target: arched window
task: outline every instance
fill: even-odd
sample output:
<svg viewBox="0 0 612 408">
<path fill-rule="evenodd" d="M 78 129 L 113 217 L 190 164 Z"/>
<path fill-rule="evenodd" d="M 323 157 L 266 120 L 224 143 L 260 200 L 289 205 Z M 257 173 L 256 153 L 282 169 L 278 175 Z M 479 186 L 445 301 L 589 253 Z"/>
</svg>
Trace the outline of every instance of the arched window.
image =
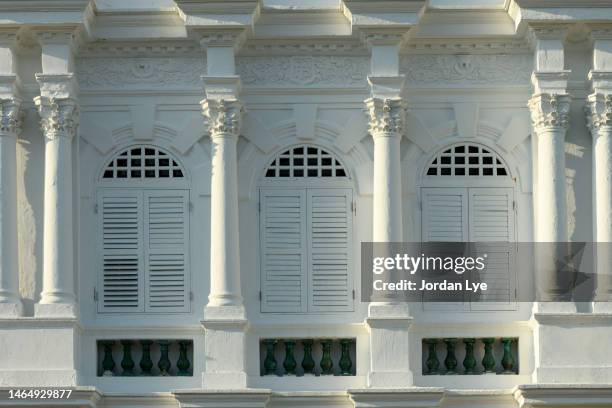
<svg viewBox="0 0 612 408">
<path fill-rule="evenodd" d="M 472 143 L 460 143 L 447 148 L 438 153 L 433 159 L 427 169 L 426 175 L 431 176 L 508 176 L 509 174 L 506 166 L 498 155 L 488 148 L 478 144 Z"/>
<path fill-rule="evenodd" d="M 347 173 L 341 164 L 333 155 L 321 148 L 314 146 L 300 145 L 285 151 L 277 156 L 266 169 L 265 178 L 343 178 L 347 177 Z"/>
<path fill-rule="evenodd" d="M 99 249 L 98 310 L 105 313 L 112 312 L 188 312 L 190 307 L 189 244 L 189 190 L 185 188 L 185 171 L 170 154 L 154 146 L 137 145 L 125 149 L 111 159 L 103 170 L 97 194 Z"/>
<path fill-rule="evenodd" d="M 140 179 L 171 178 L 184 178 L 183 171 L 176 161 L 167 153 L 156 147 L 150 146 L 134 146 L 125 150 L 111 160 L 105 169 L 103 175 L 103 179 Z"/>
<path fill-rule="evenodd" d="M 338 158 L 320 147 L 309 145 L 298 145 L 284 151 L 270 161 L 270 165 L 265 169 L 260 190 L 260 224 L 262 312 L 291 313 L 330 312 L 353 311 L 352 244 L 353 203 L 352 190 L 348 184 L 335 183 L 339 180 L 348 181 L 348 174 Z"/>
<path fill-rule="evenodd" d="M 455 303 L 449 307 L 453 310 L 510 310 L 516 307 L 515 299 L 516 277 L 512 262 L 513 253 L 508 252 L 508 245 L 499 244 L 515 241 L 515 217 L 514 190 L 509 170 L 503 159 L 490 148 L 476 143 L 461 143 L 442 148 L 433 158 L 426 167 L 421 190 L 422 226 L 422 240 L 436 242 L 477 242 L 479 250 L 488 255 L 486 270 L 479 272 L 481 281 L 485 282 L 490 286 L 486 293 L 479 297 L 487 302 L 476 302 L 471 299 L 463 299 L 461 305 Z M 428 304 L 427 308 L 439 308 L 440 304 Z"/>
</svg>

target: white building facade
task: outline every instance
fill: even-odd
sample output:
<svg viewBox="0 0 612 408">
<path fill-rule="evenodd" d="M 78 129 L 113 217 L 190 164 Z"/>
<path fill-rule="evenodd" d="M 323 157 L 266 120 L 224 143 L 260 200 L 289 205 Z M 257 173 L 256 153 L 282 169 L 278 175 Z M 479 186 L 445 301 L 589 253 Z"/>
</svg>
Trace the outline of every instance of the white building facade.
<svg viewBox="0 0 612 408">
<path fill-rule="evenodd" d="M 525 242 L 612 241 L 612 2 L 608 0 L 18 0 L 0 0 L 0 406 L 166 407 L 612 407 L 612 302 L 516 302 L 516 278 L 503 275 L 492 302 L 418 303 L 367 303 L 361 301 L 361 242 L 476 241 Z M 69 398 L 34 399 L 30 389 L 73 390 Z M 596 291 L 604 301 L 612 294 L 612 279 L 598 279 Z M 598 269 L 605 278 L 609 261 L 600 260 Z"/>
</svg>

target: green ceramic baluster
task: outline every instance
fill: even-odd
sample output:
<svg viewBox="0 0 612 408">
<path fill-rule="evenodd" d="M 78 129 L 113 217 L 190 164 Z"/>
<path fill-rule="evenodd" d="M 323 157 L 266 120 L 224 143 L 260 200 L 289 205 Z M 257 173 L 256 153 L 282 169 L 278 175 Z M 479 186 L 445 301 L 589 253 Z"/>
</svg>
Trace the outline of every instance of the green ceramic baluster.
<svg viewBox="0 0 612 408">
<path fill-rule="evenodd" d="M 428 348 L 428 356 L 426 362 L 427 372 L 424 374 L 439 374 L 439 368 L 440 364 L 439 360 L 437 356 L 436 347 L 438 340 L 436 339 L 424 339 L 425 344 L 427 344 Z"/>
<path fill-rule="evenodd" d="M 114 374 L 115 363 L 113 358 L 112 351 L 115 341 L 113 340 L 107 340 L 99 342 L 103 345 L 104 351 L 104 357 L 102 363 L 102 371 L 103 369 L 102 376 L 113 376 Z"/>
<path fill-rule="evenodd" d="M 179 344 L 179 358 L 176 365 L 177 365 L 178 371 L 177 376 L 190 376 L 191 374 L 189 369 L 190 367 L 190 363 L 187 356 L 187 349 L 191 342 L 187 340 L 182 340 L 178 342 Z"/>
<path fill-rule="evenodd" d="M 333 362 L 331 356 L 332 340 L 321 340 L 322 350 L 322 358 L 320 363 L 321 371 L 321 375 L 329 375 L 333 374 Z"/>
<path fill-rule="evenodd" d="M 514 369 L 515 361 L 513 356 L 511 346 L 512 348 L 513 338 L 503 338 L 501 339 L 503 346 L 503 351 L 502 366 L 504 369 L 503 374 L 513 374 L 515 373 Z"/>
<path fill-rule="evenodd" d="M 445 338 L 443 340 L 446 345 L 447 354 L 444 362 L 446 369 L 446 374 L 451 375 L 456 374 L 457 360 L 455 354 L 455 344 L 457 340 L 456 338 Z"/>
<path fill-rule="evenodd" d="M 313 339 L 308 339 L 302 341 L 304 349 L 304 356 L 301 365 L 304 371 L 304 374 L 314 374 L 315 362 L 312 356 Z"/>
<path fill-rule="evenodd" d="M 160 359 L 157 365 L 160 371 L 160 376 L 168 376 L 171 365 L 168 354 L 169 354 L 169 348 L 170 342 L 167 340 L 159 340 L 158 343 L 160 346 Z"/>
<path fill-rule="evenodd" d="M 274 353 L 274 348 L 277 341 L 274 339 L 264 339 L 263 343 L 266 349 L 266 356 L 264 362 L 263 375 L 275 374 L 277 368 L 277 364 Z"/>
<path fill-rule="evenodd" d="M 134 376 L 134 371 L 133 371 L 135 364 L 131 356 L 131 352 L 132 340 L 123 340 L 121 342 L 123 346 L 123 357 L 121 362 L 121 366 L 123 370 L 122 375 L 125 376 Z"/>
<path fill-rule="evenodd" d="M 142 375 L 146 376 L 150 376 L 152 375 L 151 371 L 153 366 L 153 363 L 150 354 L 150 347 L 154 342 L 151 340 L 141 340 L 140 343 L 142 347 L 142 356 L 139 365 L 142 371 Z"/>
<path fill-rule="evenodd" d="M 297 363 L 294 357 L 294 348 L 297 342 L 293 340 L 284 340 L 285 348 L 285 358 L 283 362 L 283 366 L 285 370 L 285 374 L 290 375 L 295 375 L 295 370 L 297 366 Z"/>
<path fill-rule="evenodd" d="M 351 339 L 340 339 L 341 351 L 341 356 L 339 362 L 340 374 L 346 376 L 351 375 L 352 362 L 350 358 L 350 349 Z"/>
<path fill-rule="evenodd" d="M 474 350 L 475 338 L 467 338 L 462 340 L 465 345 L 465 357 L 463 363 L 465 370 L 465 374 L 468 375 L 477 374 L 475 368 L 477 363 L 474 354 Z"/>
<path fill-rule="evenodd" d="M 495 340 L 494 338 L 483 338 L 482 341 L 484 345 L 484 356 L 482 362 L 483 367 L 485 373 L 494 373 L 496 364 L 493 354 L 492 346 Z"/>
</svg>

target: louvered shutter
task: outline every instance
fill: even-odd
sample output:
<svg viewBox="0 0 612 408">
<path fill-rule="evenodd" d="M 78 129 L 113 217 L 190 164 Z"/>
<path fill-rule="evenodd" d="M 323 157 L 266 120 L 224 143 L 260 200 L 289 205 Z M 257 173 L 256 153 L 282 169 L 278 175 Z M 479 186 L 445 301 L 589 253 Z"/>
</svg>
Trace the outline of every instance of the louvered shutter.
<svg viewBox="0 0 612 408">
<path fill-rule="evenodd" d="M 189 292 L 190 286 L 188 270 L 188 263 L 189 222 L 188 218 L 189 196 L 187 191 L 181 190 L 144 190 L 144 229 L 146 280 L 146 310 L 152 312 L 184 312 L 189 310 Z"/>
<path fill-rule="evenodd" d="M 306 190 L 274 189 L 261 189 L 260 194 L 260 203 L 261 207 L 260 222 L 262 312 L 305 312 L 307 308 L 307 282 L 306 278 L 307 264 L 306 223 Z"/>
<path fill-rule="evenodd" d="M 424 242 L 468 242 L 468 203 L 467 188 L 422 188 L 422 238 Z M 428 292 L 423 295 L 423 302 L 430 302 L 424 304 L 425 310 L 466 310 L 468 306 L 467 299 L 463 293 L 459 293 L 452 297 L 441 292 L 437 294 Z M 440 256 L 462 256 L 462 254 L 450 254 L 446 248 L 439 255 Z M 462 277 L 457 274 L 456 278 L 459 282 L 463 281 Z M 436 253 L 430 251 L 428 256 L 438 256 Z M 440 300 L 450 300 L 444 303 Z"/>
<path fill-rule="evenodd" d="M 350 279 L 350 270 L 352 234 L 352 214 L 351 210 L 352 194 L 351 189 L 308 189 L 308 204 L 309 284 L 309 311 L 321 312 L 326 311 L 349 311 L 353 309 L 352 292 L 352 279 Z"/>
<path fill-rule="evenodd" d="M 100 248 L 101 258 L 101 269 L 99 286 L 101 290 L 98 306 L 100 312 L 140 312 L 144 310 L 143 246 L 142 237 L 142 194 L 138 191 L 119 189 L 105 189 L 98 192 L 98 208 L 101 236 Z"/>
<path fill-rule="evenodd" d="M 472 302 L 470 307 L 474 310 L 500 310 L 514 308 L 516 281 L 514 262 L 515 253 L 510 246 L 504 243 L 514 242 L 514 226 L 513 193 L 511 188 L 469 188 L 469 197 L 470 241 L 477 243 L 476 253 L 481 256 L 487 254 L 486 268 L 478 273 L 480 277 L 479 281 L 488 283 L 488 290 L 479 295 L 481 302 Z"/>
</svg>

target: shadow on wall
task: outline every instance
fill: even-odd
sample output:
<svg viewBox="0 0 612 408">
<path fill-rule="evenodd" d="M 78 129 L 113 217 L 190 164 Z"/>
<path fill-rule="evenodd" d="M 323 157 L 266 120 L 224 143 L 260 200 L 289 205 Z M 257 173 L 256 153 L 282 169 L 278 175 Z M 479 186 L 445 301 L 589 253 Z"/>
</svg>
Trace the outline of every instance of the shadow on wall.
<svg viewBox="0 0 612 408">
<path fill-rule="evenodd" d="M 34 313 L 34 304 L 38 301 L 42 287 L 42 242 L 43 220 L 43 195 L 44 187 L 43 183 L 44 165 L 44 142 L 38 126 L 38 115 L 34 107 L 26 110 L 26 115 L 23 129 L 17 144 L 17 164 L 18 168 L 17 193 L 18 230 L 20 290 L 24 306 L 25 315 L 31 317 Z"/>
</svg>

